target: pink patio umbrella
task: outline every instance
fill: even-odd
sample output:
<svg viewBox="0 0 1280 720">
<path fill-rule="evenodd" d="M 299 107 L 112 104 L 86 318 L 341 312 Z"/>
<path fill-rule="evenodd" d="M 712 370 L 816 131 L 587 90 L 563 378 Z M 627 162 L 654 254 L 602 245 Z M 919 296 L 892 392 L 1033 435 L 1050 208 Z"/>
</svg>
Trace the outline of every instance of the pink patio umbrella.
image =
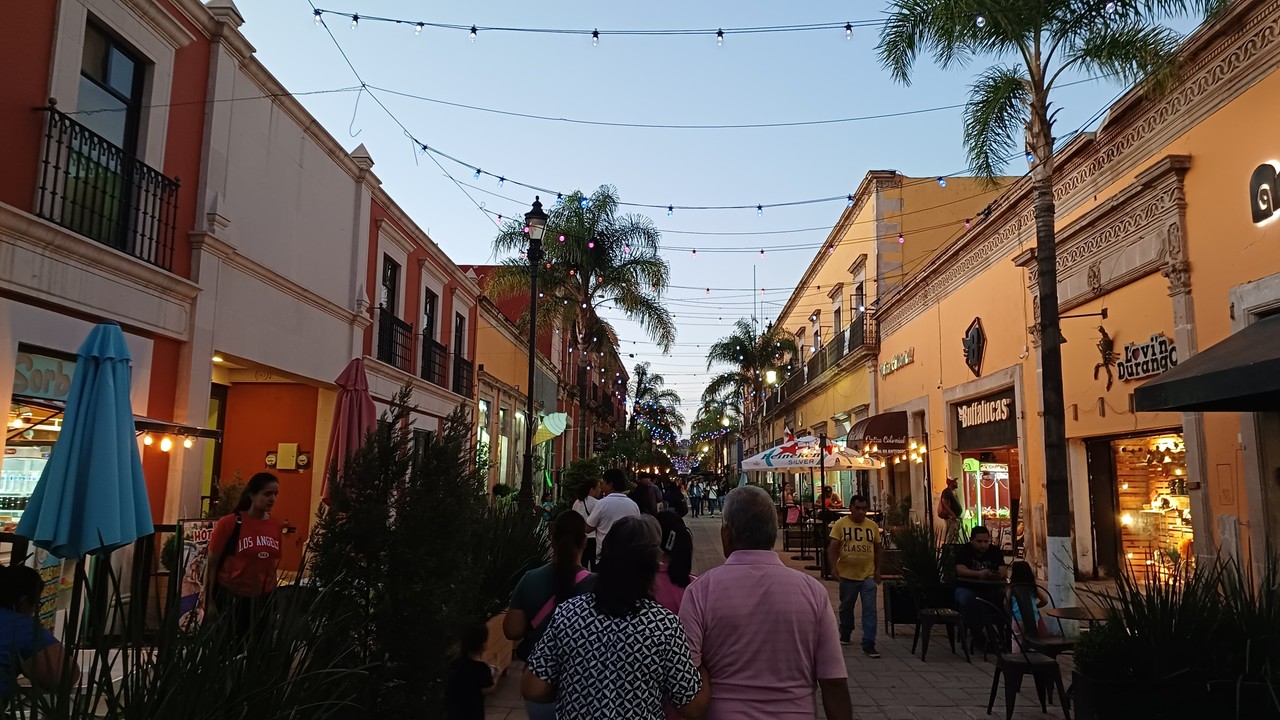
<svg viewBox="0 0 1280 720">
<path fill-rule="evenodd" d="M 341 482 L 341 474 L 347 462 L 362 446 L 369 432 L 375 429 L 377 421 L 377 412 L 369 391 L 367 378 L 362 357 L 351 361 L 335 381 L 339 388 L 327 456 L 328 466 L 337 468 L 337 480 Z M 328 506 L 331 493 L 330 480 L 333 476 L 326 474 L 322 495 L 323 502 Z"/>
</svg>

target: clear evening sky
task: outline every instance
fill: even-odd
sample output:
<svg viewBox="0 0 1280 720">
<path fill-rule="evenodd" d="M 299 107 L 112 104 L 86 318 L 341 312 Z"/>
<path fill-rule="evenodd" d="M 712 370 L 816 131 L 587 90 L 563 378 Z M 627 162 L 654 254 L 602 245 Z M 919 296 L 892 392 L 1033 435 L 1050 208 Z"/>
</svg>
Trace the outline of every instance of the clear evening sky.
<svg viewBox="0 0 1280 720">
<path fill-rule="evenodd" d="M 971 78 L 990 63 L 984 59 L 946 73 L 922 57 L 912 86 L 896 85 L 876 59 L 877 28 L 857 28 L 849 41 L 843 29 L 756 35 L 727 33 L 722 47 L 711 34 L 680 37 L 609 36 L 612 29 L 720 28 L 875 20 L 885 12 L 883 2 L 648 2 L 644 3 L 376 0 L 324 0 L 316 8 L 457 25 L 602 30 L 598 47 L 586 36 L 481 31 L 473 44 L 467 32 L 363 21 L 353 30 L 348 19 L 326 15 L 326 22 L 366 83 L 386 90 L 497 110 L 579 120 L 672 125 L 783 123 L 881 115 L 964 104 Z M 707 378 L 705 351 L 738 317 L 750 317 L 756 305 L 762 322 L 774 318 L 846 204 L 842 201 L 756 211 L 754 205 L 851 194 L 867 170 L 886 168 L 925 178 L 965 169 L 960 108 L 888 118 L 805 126 L 745 129 L 652 129 L 611 127 L 514 117 L 371 91 L 421 141 L 494 174 L 565 192 L 613 184 L 624 202 L 684 205 L 750 205 L 744 210 L 688 211 L 645 210 L 664 232 L 665 253 L 672 267 L 671 309 L 679 327 L 678 343 L 669 355 L 661 355 L 633 323 L 617 320 L 625 362 L 648 360 L 682 396 L 691 420 Z M 535 191 L 485 177 L 473 181 L 472 171 L 439 157 L 444 170 L 469 187 L 470 199 L 431 159 L 416 152 L 402 130 L 369 95 L 345 92 L 301 96 L 302 102 L 348 150 L 364 142 L 385 188 L 458 264 L 491 262 L 495 220 L 475 205 L 506 215 L 522 215 Z M 359 85 L 305 0 L 240 0 L 243 29 L 267 67 L 295 94 Z M 1069 86 L 1057 92 L 1057 137 L 1065 137 L 1099 114 L 1123 88 L 1109 79 Z M 705 235 L 685 233 L 773 233 L 808 228 L 801 233 Z M 1012 175 L 1026 170 L 1020 159 L 1007 166 Z"/>
</svg>

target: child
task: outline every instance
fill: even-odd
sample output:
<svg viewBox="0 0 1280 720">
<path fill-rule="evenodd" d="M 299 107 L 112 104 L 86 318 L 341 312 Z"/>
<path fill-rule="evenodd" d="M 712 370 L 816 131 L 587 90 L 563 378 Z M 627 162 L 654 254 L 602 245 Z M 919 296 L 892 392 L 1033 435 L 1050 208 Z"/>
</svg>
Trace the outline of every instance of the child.
<svg viewBox="0 0 1280 720">
<path fill-rule="evenodd" d="M 1038 586 L 1034 573 L 1028 562 L 1016 561 L 1010 567 L 1010 584 L 1006 599 L 1013 621 L 1013 648 L 1015 652 L 1021 651 L 1021 642 L 1024 624 L 1028 622 L 1025 605 L 1031 605 L 1029 622 L 1035 626 L 1037 635 L 1048 635 L 1039 608 L 1048 604 L 1049 600 L 1045 591 Z"/>
<path fill-rule="evenodd" d="M 494 686 L 496 669 L 481 661 L 488 639 L 488 629 L 486 624 L 476 623 L 463 628 L 458 656 L 451 663 L 449 680 L 446 690 L 447 719 L 452 720 L 485 720 L 483 695 Z"/>
</svg>

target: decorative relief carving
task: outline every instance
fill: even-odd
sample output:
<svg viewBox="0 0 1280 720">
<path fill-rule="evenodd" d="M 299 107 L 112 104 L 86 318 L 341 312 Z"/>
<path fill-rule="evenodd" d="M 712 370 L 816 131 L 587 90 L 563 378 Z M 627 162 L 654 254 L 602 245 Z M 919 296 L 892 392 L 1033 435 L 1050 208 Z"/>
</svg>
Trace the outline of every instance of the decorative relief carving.
<svg viewBox="0 0 1280 720">
<path fill-rule="evenodd" d="M 1103 286 L 1100 260 L 1095 260 L 1089 265 L 1087 277 L 1090 292 L 1097 296 L 1103 295 Z"/>
<path fill-rule="evenodd" d="M 1170 223 L 1166 229 L 1165 240 L 1165 265 L 1160 274 L 1169 280 L 1169 293 L 1170 297 L 1186 294 L 1191 291 L 1190 264 L 1186 257 L 1185 247 L 1180 222 L 1176 221 Z"/>
</svg>

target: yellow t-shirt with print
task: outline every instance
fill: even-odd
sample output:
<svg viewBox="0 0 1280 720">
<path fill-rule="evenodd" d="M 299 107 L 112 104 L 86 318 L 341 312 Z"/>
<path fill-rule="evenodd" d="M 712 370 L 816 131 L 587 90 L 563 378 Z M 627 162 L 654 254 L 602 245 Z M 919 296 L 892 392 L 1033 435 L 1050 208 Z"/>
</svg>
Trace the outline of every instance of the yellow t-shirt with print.
<svg viewBox="0 0 1280 720">
<path fill-rule="evenodd" d="M 840 552 L 836 568 L 838 577 L 847 580 L 861 581 L 873 576 L 875 568 L 875 546 L 879 541 L 880 531 L 877 524 L 868 518 L 864 518 L 861 522 L 854 522 L 850 516 L 845 516 L 833 524 L 830 534 L 830 538 L 840 541 Z"/>
</svg>

